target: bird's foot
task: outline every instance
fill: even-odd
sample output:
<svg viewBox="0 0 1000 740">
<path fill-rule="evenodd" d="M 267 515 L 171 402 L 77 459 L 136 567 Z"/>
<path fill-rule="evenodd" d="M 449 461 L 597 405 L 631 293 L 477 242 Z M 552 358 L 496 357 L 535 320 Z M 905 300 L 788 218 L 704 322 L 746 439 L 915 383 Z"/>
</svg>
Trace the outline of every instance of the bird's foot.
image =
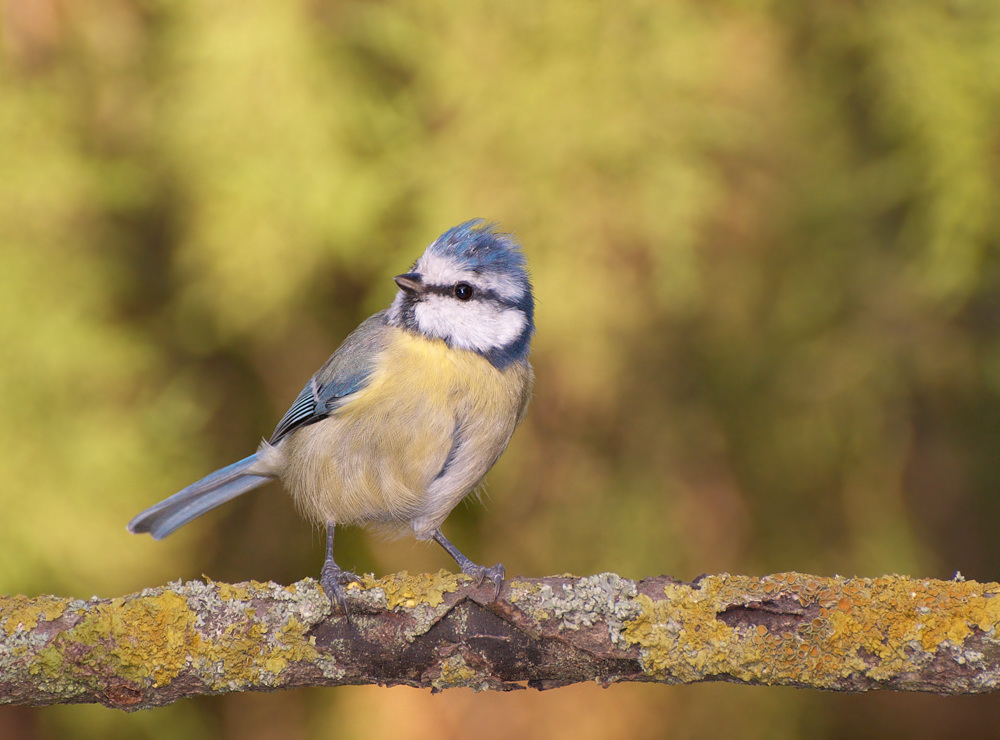
<svg viewBox="0 0 1000 740">
<path fill-rule="evenodd" d="M 494 584 L 495 588 L 492 600 L 497 602 L 505 576 L 505 569 L 500 562 L 489 568 L 475 564 L 459 551 L 443 534 L 439 528 L 432 533 L 432 538 L 442 546 L 455 560 L 464 574 L 468 575 L 475 579 L 478 587 L 488 578 Z"/>
<path fill-rule="evenodd" d="M 492 601 L 497 601 L 505 578 L 505 570 L 502 564 L 498 563 L 491 567 L 486 567 L 470 562 L 462 566 L 462 572 L 476 580 L 477 587 L 482 585 L 485 580 L 491 581 L 495 587 Z"/>
<path fill-rule="evenodd" d="M 330 599 L 331 605 L 335 607 L 339 604 L 345 616 L 349 618 L 345 593 L 345 588 L 350 584 L 361 584 L 361 580 L 356 574 L 342 569 L 334 563 L 327 561 L 321 571 L 320 584 Z"/>
</svg>

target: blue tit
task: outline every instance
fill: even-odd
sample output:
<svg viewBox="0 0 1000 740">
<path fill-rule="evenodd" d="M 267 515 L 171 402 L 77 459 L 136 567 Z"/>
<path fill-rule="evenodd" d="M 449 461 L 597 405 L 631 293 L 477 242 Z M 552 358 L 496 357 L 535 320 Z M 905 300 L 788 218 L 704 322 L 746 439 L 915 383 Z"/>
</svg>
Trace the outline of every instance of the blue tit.
<svg viewBox="0 0 1000 740">
<path fill-rule="evenodd" d="M 277 478 L 306 516 L 327 528 L 327 550 L 320 581 L 329 596 L 345 605 L 343 588 L 358 577 L 340 568 L 332 557 L 335 525 L 376 525 L 400 532 L 411 530 L 417 540 L 435 539 L 479 584 L 487 577 L 494 583 L 496 599 L 505 575 L 501 563 L 489 568 L 474 564 L 446 539 L 439 528 L 453 508 L 479 484 L 504 451 L 526 410 L 534 377 L 528 358 L 534 327 L 534 301 L 524 255 L 513 237 L 476 219 L 450 229 L 430 245 L 409 271 L 394 278 L 399 289 L 390 307 L 369 317 L 348 337 L 304 387 L 267 441 L 262 442 L 255 454 L 215 472 L 137 515 L 127 526 L 132 533 L 148 532 L 157 540 L 217 506 Z"/>
</svg>

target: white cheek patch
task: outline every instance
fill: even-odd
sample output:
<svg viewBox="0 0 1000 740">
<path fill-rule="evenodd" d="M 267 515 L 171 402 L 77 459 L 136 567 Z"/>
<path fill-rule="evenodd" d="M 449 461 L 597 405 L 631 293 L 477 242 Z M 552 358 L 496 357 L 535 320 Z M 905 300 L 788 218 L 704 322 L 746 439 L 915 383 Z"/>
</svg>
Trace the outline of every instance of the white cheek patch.
<svg viewBox="0 0 1000 740">
<path fill-rule="evenodd" d="M 424 283 L 434 285 L 453 285 L 459 282 L 467 282 L 481 290 L 491 291 L 502 298 L 514 302 L 523 297 L 525 290 L 522 284 L 504 275 L 490 274 L 477 274 L 458 266 L 454 261 L 435 254 L 425 253 L 416 264 L 415 271 L 421 273 Z"/>
<path fill-rule="evenodd" d="M 448 296 L 429 295 L 415 306 L 415 318 L 418 329 L 423 333 L 446 340 L 453 346 L 473 351 L 485 352 L 506 346 L 519 337 L 525 329 L 527 320 L 525 314 L 519 309 L 502 307 L 492 302 L 478 301 L 461 302 Z"/>
</svg>

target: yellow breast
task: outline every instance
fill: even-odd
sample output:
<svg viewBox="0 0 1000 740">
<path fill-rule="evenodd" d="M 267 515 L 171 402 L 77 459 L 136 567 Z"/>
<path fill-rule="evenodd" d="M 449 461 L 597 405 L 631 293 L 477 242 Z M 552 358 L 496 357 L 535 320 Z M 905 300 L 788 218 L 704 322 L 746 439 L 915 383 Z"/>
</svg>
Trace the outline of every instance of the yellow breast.
<svg viewBox="0 0 1000 740">
<path fill-rule="evenodd" d="M 443 341 L 429 339 L 396 328 L 380 356 L 368 384 L 325 420 L 300 429 L 286 439 L 283 483 L 306 513 L 322 523 L 406 523 L 423 514 L 428 487 L 443 468 L 451 450 L 457 425 L 470 418 L 478 419 L 477 427 L 495 428 L 505 446 L 524 404 L 525 383 L 523 373 L 502 373 L 476 353 L 448 348 Z"/>
</svg>

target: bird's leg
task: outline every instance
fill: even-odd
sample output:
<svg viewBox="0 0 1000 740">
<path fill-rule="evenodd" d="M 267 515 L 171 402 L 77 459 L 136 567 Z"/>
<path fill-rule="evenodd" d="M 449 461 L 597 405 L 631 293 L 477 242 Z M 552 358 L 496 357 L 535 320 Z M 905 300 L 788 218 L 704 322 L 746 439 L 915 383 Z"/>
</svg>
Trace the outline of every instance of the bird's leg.
<svg viewBox="0 0 1000 740">
<path fill-rule="evenodd" d="M 336 563 L 333 556 L 333 548 L 335 528 L 335 522 L 327 522 L 327 536 L 326 557 L 321 571 L 320 584 L 330 599 L 333 606 L 339 603 L 345 615 L 348 615 L 347 605 L 344 591 L 344 587 L 350 583 L 362 583 L 356 574 L 341 569 Z"/>
<path fill-rule="evenodd" d="M 473 563 L 452 544 L 443 534 L 439 528 L 433 532 L 433 539 L 445 549 L 454 559 L 464 573 L 476 579 L 477 585 L 481 585 L 484 579 L 488 578 L 495 584 L 494 601 L 498 600 L 505 575 L 505 571 L 503 565 L 499 563 L 489 568 Z"/>
</svg>

